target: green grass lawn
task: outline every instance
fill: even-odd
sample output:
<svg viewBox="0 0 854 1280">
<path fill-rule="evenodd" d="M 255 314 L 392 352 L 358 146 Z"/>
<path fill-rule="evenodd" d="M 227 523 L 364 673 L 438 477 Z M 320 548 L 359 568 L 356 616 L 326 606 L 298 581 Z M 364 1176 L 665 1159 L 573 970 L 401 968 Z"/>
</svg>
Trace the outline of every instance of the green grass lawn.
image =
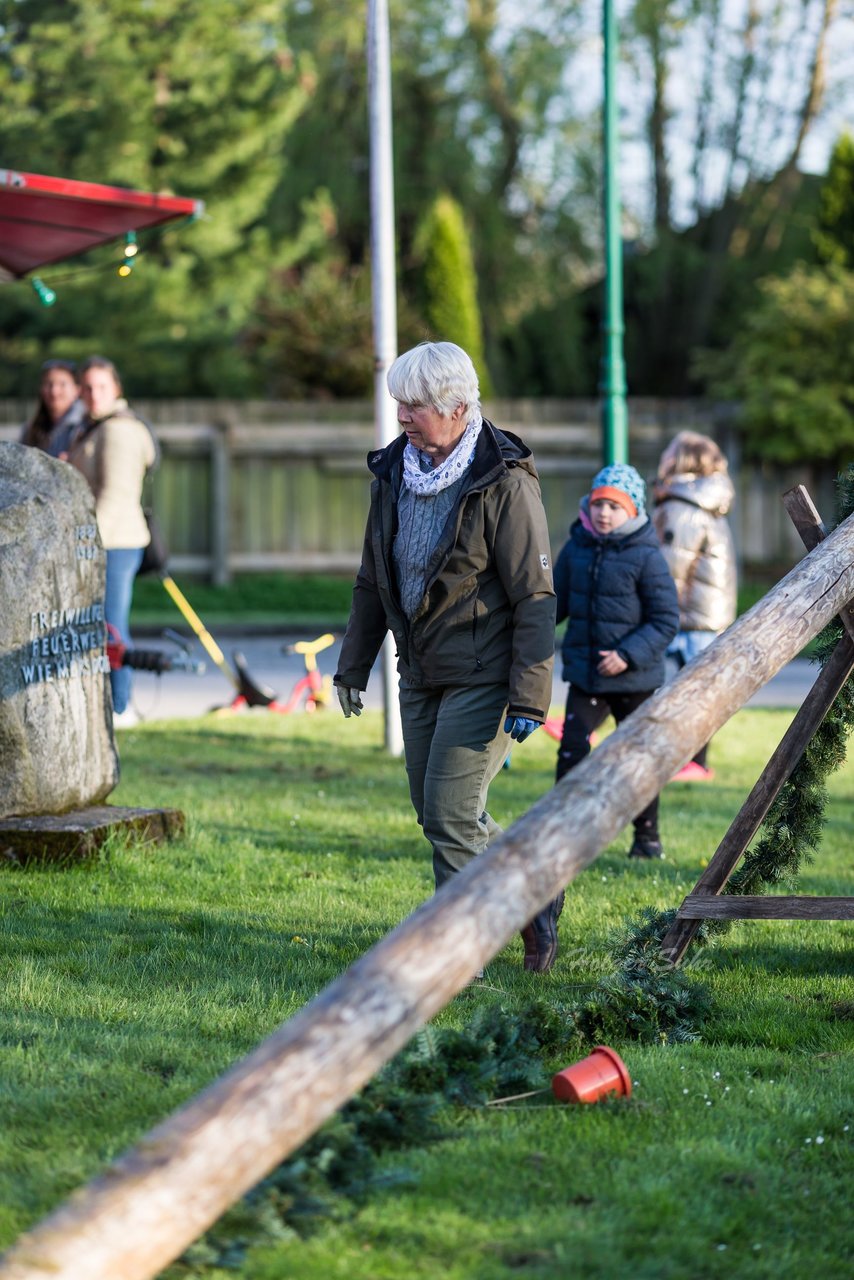
<svg viewBox="0 0 854 1280">
<path fill-rule="evenodd" d="M 5 1245 L 292 1014 L 431 893 L 430 857 L 411 813 L 403 764 L 384 757 L 379 713 L 346 723 L 332 711 L 281 718 L 264 714 L 156 724 L 120 733 L 122 779 L 114 803 L 181 807 L 188 815 L 187 837 L 162 847 L 116 847 L 88 867 L 2 871 L 2 1003 L 0 1007 L 0 1245 Z M 176 1264 L 169 1277 L 326 1280 L 337 1276 L 361 1280 L 504 1280 L 508 1277 L 699 1280 L 715 1277 L 848 1279 L 854 1258 L 850 1189 L 854 1172 L 854 929 L 847 923 L 741 923 L 705 949 L 700 969 L 714 1003 L 700 1042 L 677 1046 L 614 1042 L 636 1082 L 632 1098 L 579 1108 L 556 1103 L 549 1092 L 506 1107 L 449 1110 L 446 1141 L 383 1156 L 390 1185 L 300 1237 L 285 1232 L 253 1242 L 235 1267 Z M 666 861 L 651 866 L 628 863 L 626 833 L 572 884 L 561 924 L 561 954 L 550 976 L 525 974 L 518 940 L 487 965 L 485 982 L 462 991 L 436 1021 L 461 1028 L 484 1005 L 499 1003 L 511 1014 L 540 996 L 568 1005 L 614 967 L 607 948 L 612 931 L 643 906 L 675 907 L 689 891 L 789 721 L 786 711 L 744 711 L 717 736 L 712 749 L 715 783 L 670 785 L 661 802 Z M 854 765 L 833 776 L 825 844 L 800 881 L 802 893 L 854 894 Z M 555 746 L 542 732 L 518 749 L 493 786 L 490 809 L 507 825 L 550 787 Z M 542 1084 L 574 1058 L 543 1061 Z"/>
<path fill-rule="evenodd" d="M 226 587 L 217 587 L 204 580 L 176 574 L 176 582 L 207 626 L 267 624 L 271 625 L 344 627 L 349 613 L 353 582 L 353 575 L 276 573 L 240 574 Z M 139 627 L 164 627 L 181 625 L 181 617 L 159 580 L 151 576 L 144 576 L 136 580 L 131 623 Z M 739 588 L 739 613 L 744 612 L 759 600 L 773 584 L 747 582 Z"/>
<path fill-rule="evenodd" d="M 239 575 L 226 587 L 216 587 L 205 581 L 177 574 L 175 580 L 195 611 L 208 627 L 265 625 L 310 626 L 342 628 L 348 619 L 354 576 L 336 576 L 321 574 L 264 573 Z M 131 624 L 139 627 L 176 627 L 182 624 L 181 615 L 156 576 L 142 576 L 135 583 Z"/>
</svg>

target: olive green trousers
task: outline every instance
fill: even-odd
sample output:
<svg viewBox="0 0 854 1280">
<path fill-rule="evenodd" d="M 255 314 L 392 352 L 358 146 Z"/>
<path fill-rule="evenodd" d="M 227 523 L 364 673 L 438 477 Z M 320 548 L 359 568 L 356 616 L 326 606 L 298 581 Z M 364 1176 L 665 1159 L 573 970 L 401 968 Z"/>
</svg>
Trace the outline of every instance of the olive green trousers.
<svg viewBox="0 0 854 1280">
<path fill-rule="evenodd" d="M 487 789 L 509 755 L 511 740 L 503 730 L 508 694 L 507 684 L 494 684 L 428 689 L 400 682 L 400 707 L 410 794 L 420 824 L 433 849 L 433 869 L 437 888 L 486 848 L 491 840 L 503 830 L 487 813 Z"/>
</svg>

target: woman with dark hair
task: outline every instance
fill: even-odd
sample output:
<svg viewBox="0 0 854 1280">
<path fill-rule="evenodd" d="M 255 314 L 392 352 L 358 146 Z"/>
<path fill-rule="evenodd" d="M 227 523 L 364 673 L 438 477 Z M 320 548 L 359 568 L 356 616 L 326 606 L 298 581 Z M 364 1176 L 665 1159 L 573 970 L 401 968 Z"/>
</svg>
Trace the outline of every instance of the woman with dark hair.
<svg viewBox="0 0 854 1280">
<path fill-rule="evenodd" d="M 19 443 L 39 448 L 54 457 L 59 457 L 66 452 L 71 438 L 83 420 L 85 410 L 81 398 L 75 362 L 63 359 L 49 359 L 42 365 L 39 389 L 39 403 L 33 416 L 23 429 Z"/>
<path fill-rule="evenodd" d="M 142 489 L 146 473 L 157 461 L 157 446 L 149 426 L 127 406 L 116 367 L 104 357 L 89 357 L 80 368 L 80 388 L 86 416 L 68 450 L 68 461 L 85 476 L 95 496 L 99 532 L 106 554 L 105 618 L 125 645 L 130 645 L 129 620 L 134 580 L 150 535 L 142 506 Z M 115 725 L 126 726 L 139 720 L 130 704 L 131 670 L 123 667 L 110 672 Z"/>
</svg>

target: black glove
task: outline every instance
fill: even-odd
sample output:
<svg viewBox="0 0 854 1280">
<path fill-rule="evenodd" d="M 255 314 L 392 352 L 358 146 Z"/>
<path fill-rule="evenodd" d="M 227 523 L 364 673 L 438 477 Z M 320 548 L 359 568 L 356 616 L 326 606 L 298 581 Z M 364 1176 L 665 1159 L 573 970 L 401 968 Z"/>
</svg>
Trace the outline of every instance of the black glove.
<svg viewBox="0 0 854 1280">
<path fill-rule="evenodd" d="M 336 688 L 340 704 L 345 717 L 348 718 L 352 715 L 360 716 L 363 706 L 360 695 L 361 691 L 339 683 Z"/>
</svg>

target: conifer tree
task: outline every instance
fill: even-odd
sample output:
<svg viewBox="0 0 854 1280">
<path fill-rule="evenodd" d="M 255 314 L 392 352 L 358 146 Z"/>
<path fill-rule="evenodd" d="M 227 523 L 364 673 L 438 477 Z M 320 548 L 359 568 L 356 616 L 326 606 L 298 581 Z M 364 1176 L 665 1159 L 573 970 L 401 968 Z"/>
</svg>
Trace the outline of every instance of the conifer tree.
<svg viewBox="0 0 854 1280">
<path fill-rule="evenodd" d="M 821 188 L 819 198 L 819 211 L 814 239 L 820 257 L 824 262 L 833 263 L 849 270 L 854 268 L 854 137 L 846 131 L 836 141 L 830 159 L 827 174 Z"/>
<path fill-rule="evenodd" d="M 491 394 L 491 387 L 484 355 L 481 318 L 477 297 L 477 282 L 471 248 L 462 210 L 457 202 L 444 193 L 437 197 L 426 214 L 416 239 L 416 250 L 423 261 L 422 276 L 424 295 L 424 312 L 432 339 L 454 341 L 468 353 L 478 373 L 482 397 Z"/>
<path fill-rule="evenodd" d="M 205 218 L 192 227 L 140 235 L 137 265 L 127 282 L 118 279 L 109 254 L 96 256 L 104 271 L 78 274 L 57 289 L 57 305 L 46 313 L 26 287 L 6 288 L 0 297 L 0 342 L 8 355 L 5 391 L 32 389 L 7 385 L 13 369 L 37 360 L 57 339 L 77 355 L 99 349 L 117 360 L 133 393 L 237 392 L 247 388 L 234 339 L 271 269 L 286 265 L 308 240 L 325 238 L 318 206 L 291 243 L 276 235 L 268 214 L 285 167 L 285 140 L 310 91 L 309 63 L 295 60 L 285 39 L 286 6 L 275 0 L 207 0 L 201 5 L 175 0 L 24 0 L 5 7 L 0 63 L 0 150 L 5 167 L 194 197 L 206 202 Z"/>
</svg>

